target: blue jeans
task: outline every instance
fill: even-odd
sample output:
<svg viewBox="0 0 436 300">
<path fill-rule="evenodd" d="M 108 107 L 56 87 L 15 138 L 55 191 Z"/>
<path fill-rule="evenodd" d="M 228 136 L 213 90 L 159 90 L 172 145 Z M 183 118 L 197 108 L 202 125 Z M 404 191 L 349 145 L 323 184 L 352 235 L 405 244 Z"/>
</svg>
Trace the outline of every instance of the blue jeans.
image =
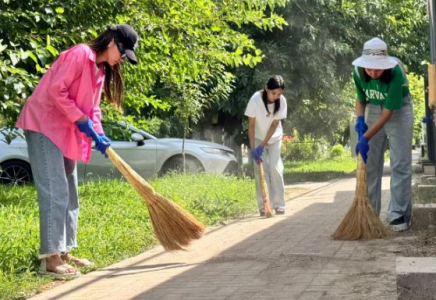
<svg viewBox="0 0 436 300">
<path fill-rule="evenodd" d="M 387 215 L 389 220 L 392 221 L 400 217 L 404 216 L 406 222 L 409 222 L 411 218 L 411 190 L 412 168 L 412 160 L 411 156 L 412 148 L 413 126 L 413 113 L 410 96 L 403 98 L 403 106 L 400 110 L 394 111 L 390 119 L 378 133 L 370 139 L 369 144 L 368 160 L 366 164 L 368 191 L 369 198 L 378 215 L 380 215 L 381 203 L 381 181 L 383 173 L 384 154 L 389 140 L 391 176 L 390 187 L 391 197 Z M 369 128 L 380 118 L 383 109 L 378 105 L 367 104 L 366 109 L 366 122 Z"/>
<path fill-rule="evenodd" d="M 272 144 L 267 145 L 264 150 L 262 157 L 266 183 L 268 187 L 270 200 L 272 208 L 285 208 L 284 193 L 284 185 L 283 172 L 284 168 L 281 156 L 281 140 L 280 140 Z M 260 183 L 259 165 L 253 159 L 256 188 L 256 196 L 259 210 L 264 208 L 263 200 Z M 256 147 L 261 144 L 261 140 L 256 139 L 255 141 Z"/>
<path fill-rule="evenodd" d="M 31 131 L 25 131 L 25 133 L 34 181 L 37 191 L 39 206 L 40 230 L 40 244 L 39 259 L 55 254 L 68 252 L 72 249 L 77 247 L 77 228 L 79 211 L 78 192 L 76 161 L 65 158 L 57 146 L 48 138 L 43 134 Z"/>
</svg>

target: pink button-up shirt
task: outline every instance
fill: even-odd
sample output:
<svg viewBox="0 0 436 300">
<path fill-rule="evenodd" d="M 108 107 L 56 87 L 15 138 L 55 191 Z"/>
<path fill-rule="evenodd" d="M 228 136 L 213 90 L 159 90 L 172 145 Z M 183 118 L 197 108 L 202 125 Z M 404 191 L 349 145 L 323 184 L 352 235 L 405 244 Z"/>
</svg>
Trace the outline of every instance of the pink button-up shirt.
<svg viewBox="0 0 436 300">
<path fill-rule="evenodd" d="M 90 161 L 92 139 L 79 131 L 75 122 L 84 115 L 93 121 L 96 132 L 102 134 L 100 100 L 105 76 L 103 67 L 99 69 L 97 74 L 96 65 L 96 54 L 88 45 L 79 44 L 61 53 L 40 81 L 36 88 L 25 104 L 17 122 L 16 127 L 41 133 L 47 136 L 61 151 L 65 157 L 75 160 Z"/>
</svg>

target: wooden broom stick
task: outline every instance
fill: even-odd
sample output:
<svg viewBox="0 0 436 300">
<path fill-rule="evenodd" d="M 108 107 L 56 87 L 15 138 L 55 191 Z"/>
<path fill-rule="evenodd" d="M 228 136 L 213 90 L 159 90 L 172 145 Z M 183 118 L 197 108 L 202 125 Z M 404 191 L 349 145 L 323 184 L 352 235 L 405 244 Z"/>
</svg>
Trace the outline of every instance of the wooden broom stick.
<svg viewBox="0 0 436 300">
<path fill-rule="evenodd" d="M 204 225 L 198 221 L 186 211 L 171 201 L 167 199 L 155 191 L 151 185 L 149 184 L 140 176 L 125 162 L 121 159 L 111 147 L 107 147 L 106 153 L 112 162 L 128 181 L 142 197 L 146 203 L 156 236 L 166 251 L 182 250 L 191 243 L 192 240 L 199 239 L 202 235 L 204 231 Z"/>
<path fill-rule="evenodd" d="M 269 193 L 267 185 L 265 178 L 265 176 L 262 159 L 261 161 L 260 159 L 259 164 L 260 182 L 263 200 L 264 207 L 265 211 L 265 216 L 268 218 L 272 217 L 273 215 L 269 199 Z"/>
</svg>

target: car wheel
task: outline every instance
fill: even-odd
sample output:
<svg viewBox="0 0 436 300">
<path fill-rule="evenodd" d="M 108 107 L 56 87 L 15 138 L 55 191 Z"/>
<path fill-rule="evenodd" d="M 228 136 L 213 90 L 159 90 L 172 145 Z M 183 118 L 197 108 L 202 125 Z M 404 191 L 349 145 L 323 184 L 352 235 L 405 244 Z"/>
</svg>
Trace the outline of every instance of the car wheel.
<svg viewBox="0 0 436 300">
<path fill-rule="evenodd" d="M 27 184 L 33 181 L 33 178 L 30 165 L 26 162 L 14 160 L 15 161 L 9 161 L 5 162 L 0 165 L 0 184 L 13 185 L 18 185 Z"/>
<path fill-rule="evenodd" d="M 183 157 L 182 155 L 179 155 L 172 157 L 165 162 L 161 169 L 160 174 L 164 175 L 171 172 L 183 172 Z M 199 160 L 194 157 L 190 156 L 186 156 L 186 173 L 190 174 L 195 173 L 204 172 L 204 168 Z"/>
</svg>

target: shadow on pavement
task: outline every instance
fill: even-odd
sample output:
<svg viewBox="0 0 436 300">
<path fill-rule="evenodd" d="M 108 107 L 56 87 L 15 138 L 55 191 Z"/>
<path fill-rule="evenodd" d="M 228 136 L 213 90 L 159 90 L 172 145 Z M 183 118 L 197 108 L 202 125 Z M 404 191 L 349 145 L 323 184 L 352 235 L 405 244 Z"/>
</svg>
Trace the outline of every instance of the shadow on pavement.
<svg viewBox="0 0 436 300">
<path fill-rule="evenodd" d="M 287 214 L 269 219 L 254 217 L 245 218 L 208 231 L 205 238 L 216 238 L 216 242 L 210 246 L 210 250 L 218 253 L 207 260 L 199 263 L 181 262 L 150 264 L 153 259 L 171 254 L 159 251 L 155 254 L 127 266 L 104 269 L 88 274 L 94 277 L 64 293 L 48 299 L 60 299 L 96 282 L 115 277 L 122 281 L 128 276 L 128 286 L 146 288 L 154 278 L 161 279 L 160 284 L 155 284 L 145 292 L 123 299 L 140 300 L 210 299 L 217 300 L 295 299 L 302 300 L 312 299 L 337 300 L 341 299 L 390 300 L 396 299 L 395 253 L 399 253 L 392 235 L 384 240 L 356 241 L 336 241 L 330 237 L 343 218 L 354 198 L 355 181 L 346 179 L 334 181 L 288 200 L 287 205 Z M 244 239 L 228 248 L 222 240 L 244 227 Z M 389 192 L 384 190 L 382 194 L 384 201 L 388 201 Z M 191 252 L 209 250 L 192 247 Z M 126 284 L 107 288 L 119 289 Z M 194 245 L 200 248 L 201 241 Z M 178 270 L 179 274 L 170 273 Z"/>
<path fill-rule="evenodd" d="M 236 299 L 335 299 L 396 299 L 395 270 L 395 255 L 386 251 L 389 241 L 334 241 L 331 236 L 348 209 L 354 197 L 354 191 L 339 192 L 333 196 L 324 196 L 321 188 L 317 193 L 305 196 L 301 201 L 317 201 L 292 215 L 284 216 L 282 221 L 244 240 L 202 264 L 175 277 L 133 298 L 134 300 L 151 299 Z M 293 202 L 287 204 L 287 210 L 292 211 Z"/>
</svg>

